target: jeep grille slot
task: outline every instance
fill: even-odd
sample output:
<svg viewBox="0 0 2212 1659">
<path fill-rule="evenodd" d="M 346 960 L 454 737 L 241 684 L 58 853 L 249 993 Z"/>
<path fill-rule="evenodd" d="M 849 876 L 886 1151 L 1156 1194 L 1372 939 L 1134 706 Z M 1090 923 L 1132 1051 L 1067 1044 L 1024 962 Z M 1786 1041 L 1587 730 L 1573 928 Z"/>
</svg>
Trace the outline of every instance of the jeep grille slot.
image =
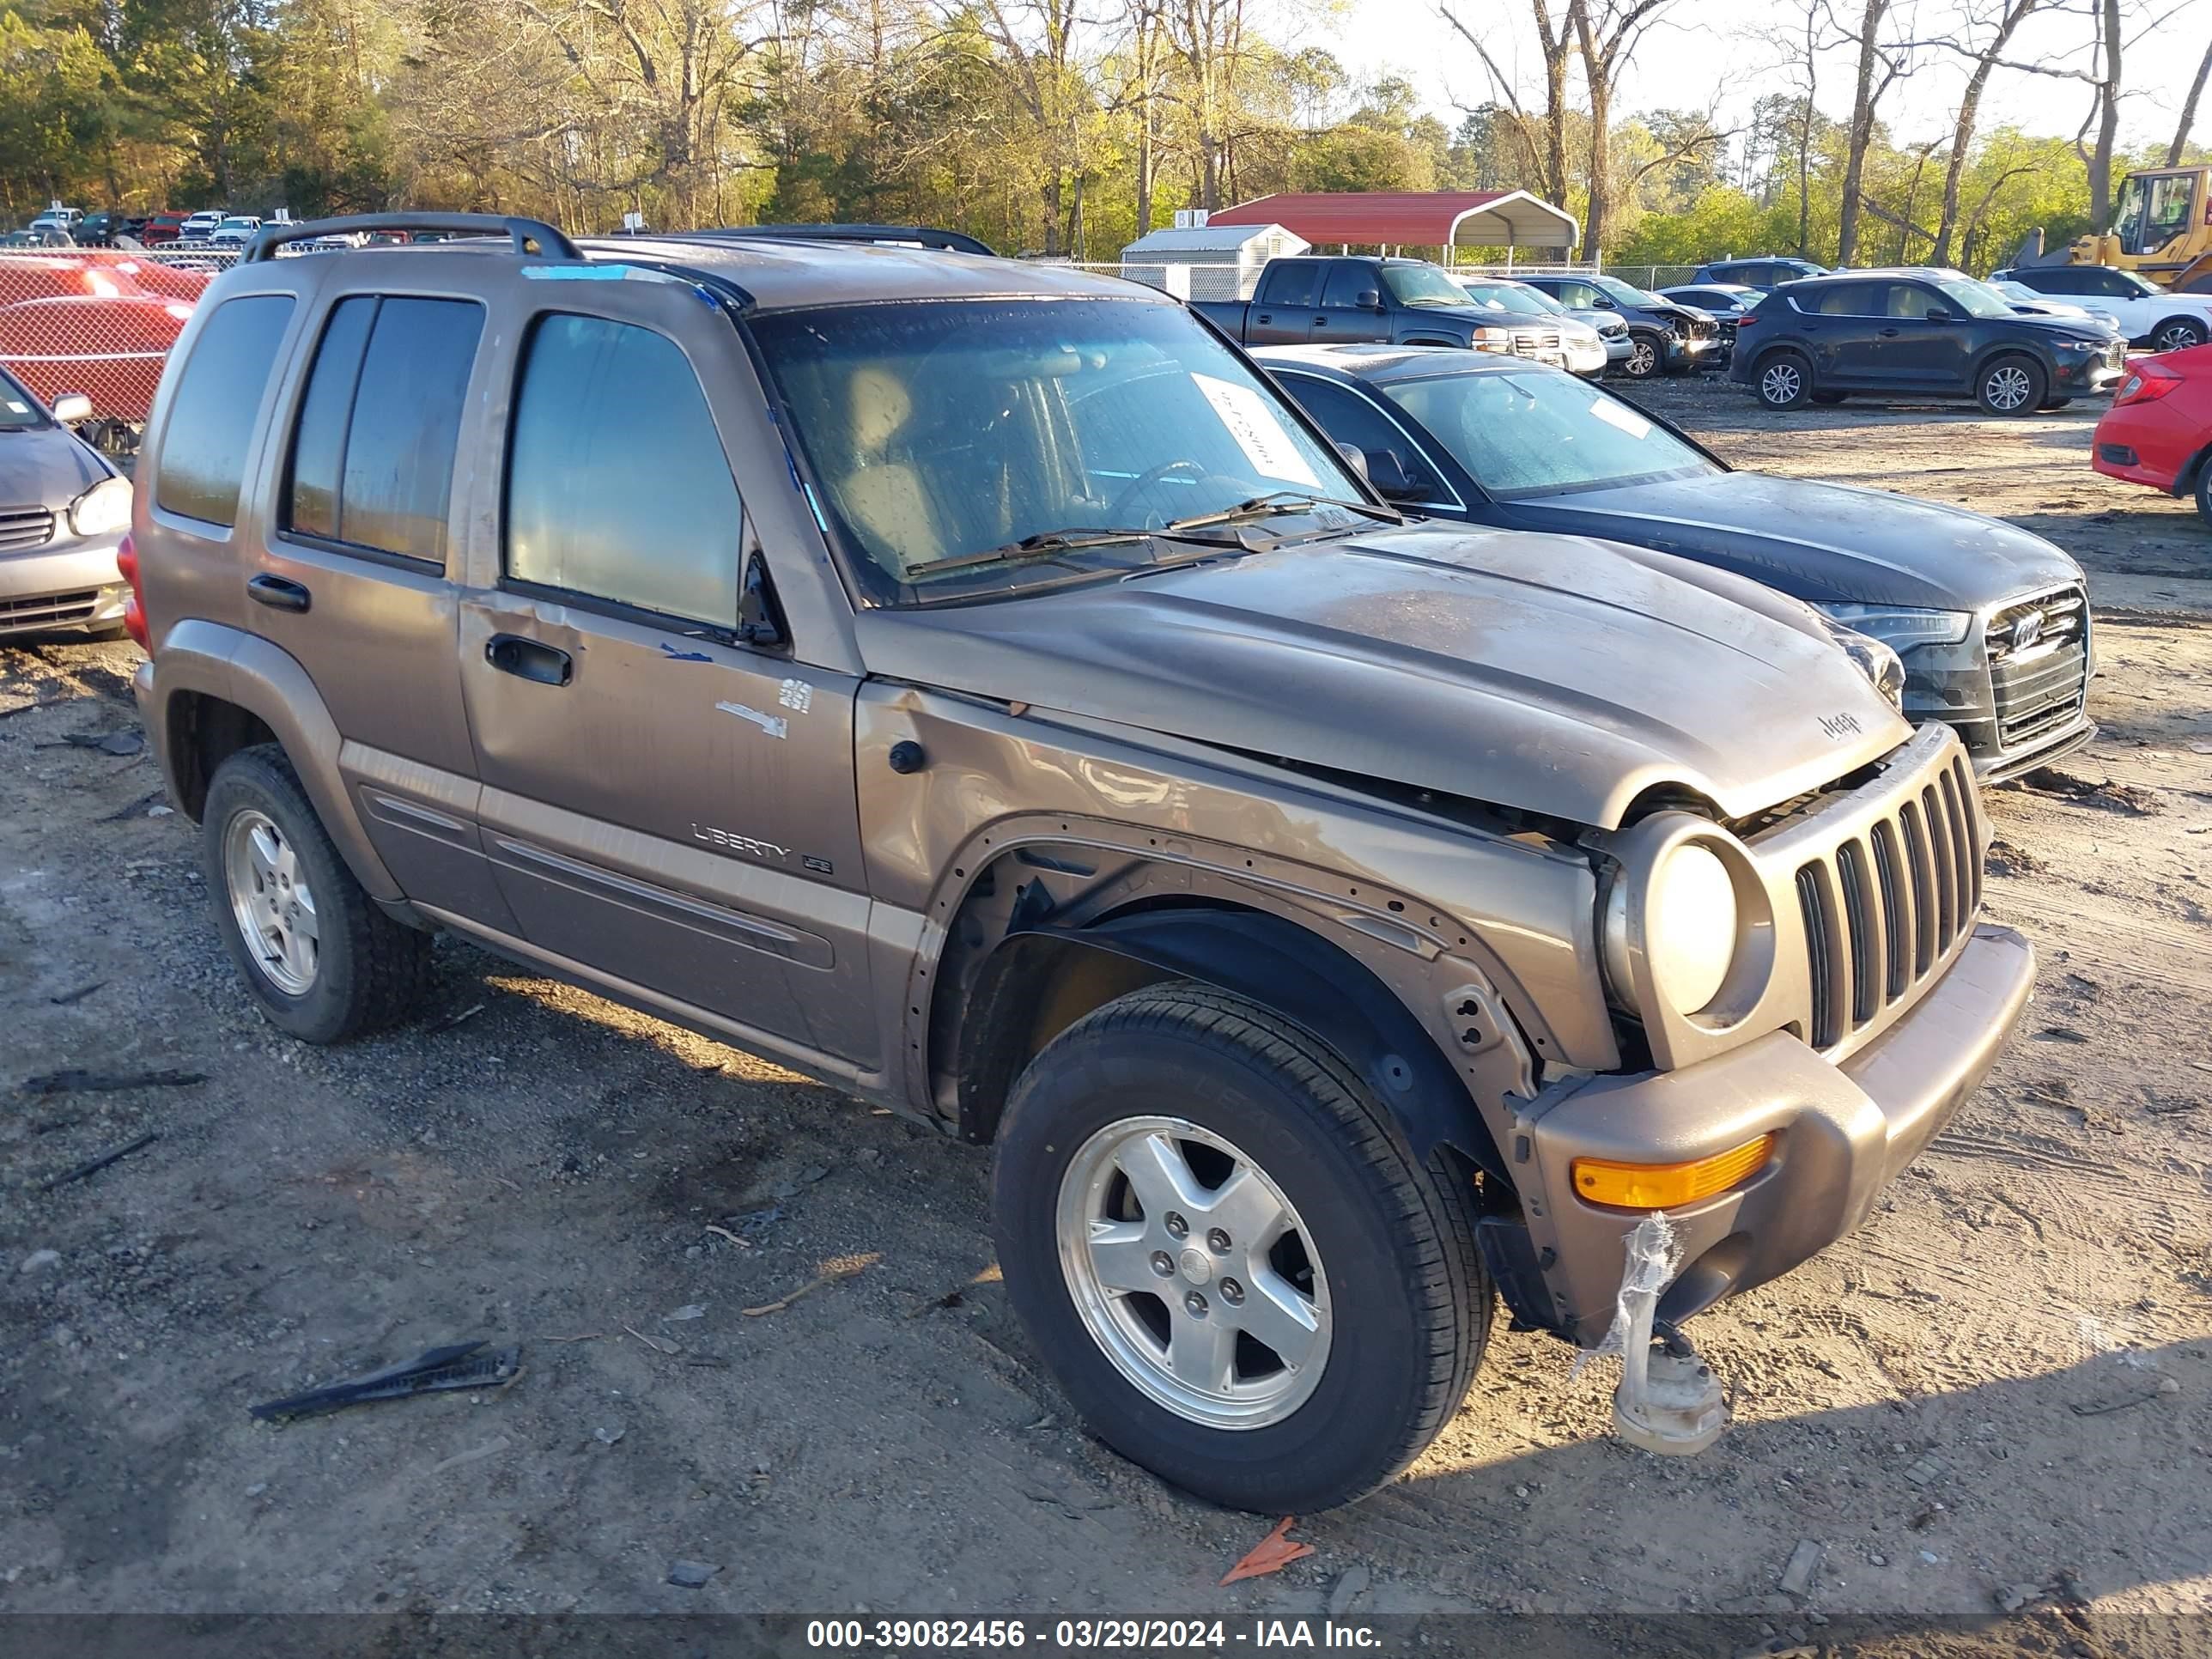
<svg viewBox="0 0 2212 1659">
<path fill-rule="evenodd" d="M 1896 831 L 1889 822 L 1876 823 L 1870 836 L 1879 886 L 1885 927 L 1885 953 L 1887 970 L 1885 994 L 1892 1001 L 1902 995 L 1909 981 L 1912 953 L 1909 915 L 1905 902 L 1905 884 L 1900 866 Z"/>
<path fill-rule="evenodd" d="M 1837 944 L 1826 888 L 1826 871 L 1816 863 L 1801 866 L 1795 878 L 1805 927 L 1811 994 L 1812 1046 L 1821 1050 L 1832 1046 L 1840 1036 L 1837 974 Z"/>
<path fill-rule="evenodd" d="M 1847 1042 L 1914 994 L 1946 963 L 1978 912 L 1981 897 L 1980 835 L 1972 780 L 1955 754 L 1796 869 L 1795 882 L 1806 939 L 1811 1044 L 1825 1051 Z"/>
</svg>

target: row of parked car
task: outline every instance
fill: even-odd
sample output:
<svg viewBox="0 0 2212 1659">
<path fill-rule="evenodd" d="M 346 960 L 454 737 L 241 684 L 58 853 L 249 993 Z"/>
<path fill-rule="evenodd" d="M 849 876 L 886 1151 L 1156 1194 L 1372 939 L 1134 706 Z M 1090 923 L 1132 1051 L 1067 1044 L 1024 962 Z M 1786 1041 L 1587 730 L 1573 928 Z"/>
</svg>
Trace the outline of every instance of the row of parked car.
<svg viewBox="0 0 2212 1659">
<path fill-rule="evenodd" d="M 1402 1470 L 1466 1400 L 1501 1297 L 1516 1323 L 1594 1346 L 1611 1324 L 1632 1228 L 1664 1211 L 1680 1259 L 1656 1304 L 1666 1341 L 1623 1382 L 1616 1419 L 1638 1444 L 1691 1451 L 1717 1433 L 1724 1407 L 1680 1328 L 1716 1300 L 1783 1273 L 1859 1223 L 1980 1080 L 2021 1017 L 2035 971 L 2027 941 L 1984 920 L 1978 783 L 2084 741 L 2094 641 L 2081 573 L 2059 548 L 2008 525 L 1893 495 L 1736 473 L 1662 422 L 1547 362 L 1455 339 L 1496 319 L 1382 265 L 1368 314 L 1430 318 L 1446 341 L 1235 343 L 1164 294 L 1077 270 L 778 229 L 584 241 L 527 220 L 437 221 L 458 244 L 334 245 L 423 226 L 380 216 L 278 232 L 211 284 L 179 341 L 147 429 L 127 538 L 66 432 L 17 392 L 0 455 L 53 450 L 53 485 L 21 473 L 26 544 L 104 549 L 80 580 L 120 589 L 150 752 L 203 844 L 214 924 L 265 1017 L 301 1041 L 338 1042 L 407 1018 L 429 981 L 429 936 L 443 930 L 759 1053 L 952 1135 L 996 1145 L 994 1254 L 1041 1361 L 1103 1440 L 1207 1498 L 1279 1515 L 1347 1502 Z M 1338 319 L 1326 260 L 1298 306 L 1255 301 L 1239 331 Z M 324 258 L 276 258 L 283 234 L 331 247 Z"/>
<path fill-rule="evenodd" d="M 70 246 L 110 246 L 131 242 L 147 248 L 172 245 L 240 251 L 263 223 L 262 217 L 215 209 L 182 214 L 161 210 L 139 215 L 119 210 L 101 210 L 88 213 L 57 204 L 37 216 L 22 229 L 0 238 L 0 246 L 65 247 Z"/>
</svg>

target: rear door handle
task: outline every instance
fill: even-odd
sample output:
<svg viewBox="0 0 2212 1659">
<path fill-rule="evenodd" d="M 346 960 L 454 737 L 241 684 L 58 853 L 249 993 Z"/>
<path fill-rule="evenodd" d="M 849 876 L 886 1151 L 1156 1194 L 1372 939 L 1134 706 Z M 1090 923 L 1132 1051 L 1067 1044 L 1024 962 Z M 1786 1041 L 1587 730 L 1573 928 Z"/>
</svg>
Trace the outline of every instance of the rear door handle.
<svg viewBox="0 0 2212 1659">
<path fill-rule="evenodd" d="M 297 613 L 305 613 L 310 609 L 312 597 L 309 590 L 301 583 L 283 577 L 263 574 L 251 577 L 246 585 L 248 595 L 258 603 L 274 609 Z"/>
<path fill-rule="evenodd" d="M 573 660 L 568 653 L 524 637 L 509 635 L 494 635 L 485 647 L 486 661 L 495 669 L 535 683 L 556 686 L 567 686 L 573 678 Z"/>
</svg>

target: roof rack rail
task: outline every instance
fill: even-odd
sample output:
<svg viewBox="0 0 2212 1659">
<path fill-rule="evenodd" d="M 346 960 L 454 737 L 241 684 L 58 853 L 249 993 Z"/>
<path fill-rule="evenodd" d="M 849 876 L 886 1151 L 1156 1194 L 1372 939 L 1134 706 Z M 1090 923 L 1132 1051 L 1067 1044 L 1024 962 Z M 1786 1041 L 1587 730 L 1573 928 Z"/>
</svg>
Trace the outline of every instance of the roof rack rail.
<svg viewBox="0 0 2212 1659">
<path fill-rule="evenodd" d="M 995 258 L 997 252 L 979 239 L 959 232 L 928 227 L 880 224 L 796 223 L 705 228 L 688 234 L 704 237 L 755 240 L 849 241 L 884 245 L 903 245 Z"/>
<path fill-rule="evenodd" d="M 579 260 L 585 257 L 572 240 L 558 228 L 534 219 L 510 216 L 449 212 L 386 212 L 344 216 L 307 222 L 270 222 L 260 230 L 244 251 L 242 264 L 272 258 L 280 246 L 301 240 L 358 233 L 434 231 L 464 236 L 507 236 L 516 255 L 531 254 L 533 243 L 540 256 Z"/>
</svg>

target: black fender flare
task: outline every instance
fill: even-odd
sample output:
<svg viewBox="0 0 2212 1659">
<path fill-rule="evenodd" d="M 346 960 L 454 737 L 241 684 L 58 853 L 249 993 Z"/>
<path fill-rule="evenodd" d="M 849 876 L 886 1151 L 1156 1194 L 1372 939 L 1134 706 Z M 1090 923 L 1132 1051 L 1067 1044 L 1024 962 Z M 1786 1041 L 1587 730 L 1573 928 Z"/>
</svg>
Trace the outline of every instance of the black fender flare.
<svg viewBox="0 0 2212 1659">
<path fill-rule="evenodd" d="M 1297 1025 L 1345 1059 L 1396 1123 L 1416 1158 L 1425 1162 L 1439 1146 L 1451 1146 L 1510 1188 L 1510 1175 L 1467 1087 L 1428 1031 L 1379 978 L 1348 953 L 1295 922 L 1262 911 L 1195 909 L 1142 912 L 1064 929 L 1044 924 L 1008 933 L 1000 949 L 1025 937 L 1041 937 L 1117 955 L 1176 977 L 1191 979 L 1251 999 Z"/>
</svg>

